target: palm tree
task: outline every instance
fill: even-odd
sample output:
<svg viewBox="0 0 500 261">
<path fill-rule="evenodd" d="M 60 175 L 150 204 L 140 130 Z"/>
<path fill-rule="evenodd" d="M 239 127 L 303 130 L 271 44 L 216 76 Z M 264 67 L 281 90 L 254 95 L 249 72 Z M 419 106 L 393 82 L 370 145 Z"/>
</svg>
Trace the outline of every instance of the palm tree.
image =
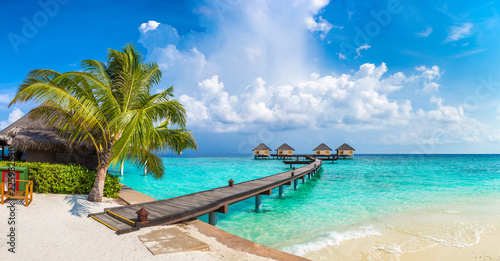
<svg viewBox="0 0 500 261">
<path fill-rule="evenodd" d="M 191 132 L 186 129 L 186 112 L 182 105 L 173 98 L 173 86 L 155 95 L 150 94 L 151 88 L 160 82 L 162 74 L 156 63 L 145 63 L 141 54 L 136 51 L 132 45 L 128 44 L 120 51 L 110 49 L 108 53 L 108 63 L 85 59 L 81 64 L 84 70 L 62 73 L 46 69 L 31 71 L 18 90 L 15 97 L 9 106 L 19 102 L 35 101 L 41 105 L 33 110 L 33 117 L 41 117 L 50 125 L 55 126 L 59 134 L 72 142 L 90 144 L 96 151 L 99 160 L 96 179 L 87 200 L 98 202 L 102 201 L 105 178 L 109 167 L 125 160 L 131 161 L 140 168 L 146 168 L 156 179 L 164 175 L 164 167 L 161 159 L 151 152 L 171 150 L 179 154 L 186 149 L 197 149 L 197 144 Z"/>
</svg>

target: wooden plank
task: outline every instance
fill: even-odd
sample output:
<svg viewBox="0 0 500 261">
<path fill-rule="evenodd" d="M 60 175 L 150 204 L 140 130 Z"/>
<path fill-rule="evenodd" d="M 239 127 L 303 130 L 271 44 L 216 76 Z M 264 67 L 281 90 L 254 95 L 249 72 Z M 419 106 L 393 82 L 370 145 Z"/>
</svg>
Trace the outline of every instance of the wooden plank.
<svg viewBox="0 0 500 261">
<path fill-rule="evenodd" d="M 192 210 L 192 209 L 200 207 L 200 205 L 196 204 L 189 203 L 185 202 L 177 201 L 178 200 L 173 200 L 169 202 L 169 205 L 176 205 L 180 207 L 186 208 L 188 210 Z"/>
<path fill-rule="evenodd" d="M 217 197 L 214 195 L 210 195 L 212 196 L 208 195 L 200 194 L 201 195 L 197 195 L 196 197 L 206 201 L 210 201 L 214 202 L 222 199 L 221 197 Z"/>
<path fill-rule="evenodd" d="M 192 207 L 183 206 L 177 205 L 179 204 L 174 204 L 172 200 L 167 200 L 169 201 L 158 202 L 158 206 L 161 208 L 165 209 L 169 211 L 171 211 L 173 210 L 177 212 L 178 211 L 185 211 L 190 209 Z"/>
<path fill-rule="evenodd" d="M 158 204 L 158 208 L 163 209 L 164 212 L 169 214 L 176 213 L 180 213 L 189 209 L 191 208 L 182 208 L 176 205 L 175 205 L 164 203 L 161 204 Z"/>
<path fill-rule="evenodd" d="M 247 188 L 243 188 L 233 187 L 230 189 L 222 188 L 217 190 L 217 192 L 223 193 L 238 194 L 243 192 L 247 192 L 253 189 Z M 261 186 L 259 186 L 254 187 L 257 188 Z"/>
<path fill-rule="evenodd" d="M 196 199 L 194 198 L 190 199 L 179 199 L 174 201 L 174 202 L 178 202 L 194 208 L 202 207 L 207 205 L 214 204 L 214 201 L 201 201 L 201 198 Z"/>
<path fill-rule="evenodd" d="M 167 208 L 162 204 L 154 204 L 156 205 L 151 205 L 144 207 L 147 211 L 153 210 L 156 212 L 162 213 L 163 214 L 158 217 L 164 216 L 173 212 L 182 212 L 182 210 L 178 210 Z"/>
<path fill-rule="evenodd" d="M 140 208 L 134 211 L 134 209 L 133 209 L 128 206 L 124 206 L 124 207 L 112 209 L 109 210 L 113 212 L 118 211 L 120 211 L 123 217 L 133 220 L 137 218 L 137 214 L 135 212 L 140 209 Z"/>
<path fill-rule="evenodd" d="M 204 197 L 200 195 L 191 195 L 193 196 L 179 198 L 175 200 L 180 200 L 197 202 L 202 203 L 210 203 L 215 201 L 212 199 L 207 199 Z"/>
<path fill-rule="evenodd" d="M 234 194 L 232 193 L 225 193 L 217 191 L 211 191 L 210 193 L 214 195 L 215 196 L 221 197 L 223 199 L 228 197 Z"/>
<path fill-rule="evenodd" d="M 130 213 L 123 209 L 118 209 L 114 210 L 109 210 L 116 214 L 123 217 L 129 219 L 134 218 L 138 217 L 136 216 L 138 215 L 132 216 Z"/>
</svg>

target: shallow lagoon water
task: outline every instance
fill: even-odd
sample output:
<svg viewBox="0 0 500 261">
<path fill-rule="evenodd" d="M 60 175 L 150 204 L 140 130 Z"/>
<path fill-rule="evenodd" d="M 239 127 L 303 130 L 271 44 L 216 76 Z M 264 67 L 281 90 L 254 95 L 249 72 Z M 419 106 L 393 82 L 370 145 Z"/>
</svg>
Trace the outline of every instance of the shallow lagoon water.
<svg viewBox="0 0 500 261">
<path fill-rule="evenodd" d="M 277 198 L 277 190 L 270 196 L 263 196 L 263 212 L 253 212 L 254 201 L 249 199 L 230 206 L 228 214 L 219 214 L 218 228 L 261 244 L 296 254 L 302 254 L 347 240 L 375 236 L 384 237 L 378 248 L 391 253 L 414 251 L 437 243 L 446 245 L 463 246 L 474 244 L 481 236 L 497 234 L 500 223 L 500 155 L 436 155 L 426 156 L 404 155 L 356 155 L 354 160 L 340 160 L 335 163 L 324 163 L 320 174 L 304 184 L 299 183 L 299 190 L 293 191 L 289 186 L 283 199 Z M 254 160 L 252 156 L 242 157 L 165 157 L 164 161 L 167 167 L 165 177 L 159 180 L 143 175 L 143 171 L 127 165 L 122 183 L 157 199 L 169 198 L 227 185 L 229 179 L 241 182 L 285 171 L 290 169 L 279 160 Z M 205 222 L 207 217 L 201 217 Z"/>
</svg>

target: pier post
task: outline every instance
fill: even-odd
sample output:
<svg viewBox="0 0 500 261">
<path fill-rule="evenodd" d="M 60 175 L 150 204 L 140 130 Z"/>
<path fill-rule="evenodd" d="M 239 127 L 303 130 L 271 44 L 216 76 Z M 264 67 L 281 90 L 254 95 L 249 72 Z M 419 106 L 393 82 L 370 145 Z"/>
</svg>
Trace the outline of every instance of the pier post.
<svg viewBox="0 0 500 261">
<path fill-rule="evenodd" d="M 259 194 L 260 195 L 256 195 L 255 198 L 255 211 L 261 211 L 262 209 L 261 195 Z"/>
<path fill-rule="evenodd" d="M 284 185 L 280 185 L 282 186 L 279 186 L 279 197 L 284 197 Z"/>
<path fill-rule="evenodd" d="M 215 226 L 217 225 L 217 212 L 209 212 L 209 224 Z"/>
<path fill-rule="evenodd" d="M 303 175 L 302 180 L 302 184 L 306 183 L 305 182 L 305 177 Z"/>
<path fill-rule="evenodd" d="M 297 190 L 298 188 L 298 181 L 296 178 L 294 181 L 294 190 Z"/>
</svg>

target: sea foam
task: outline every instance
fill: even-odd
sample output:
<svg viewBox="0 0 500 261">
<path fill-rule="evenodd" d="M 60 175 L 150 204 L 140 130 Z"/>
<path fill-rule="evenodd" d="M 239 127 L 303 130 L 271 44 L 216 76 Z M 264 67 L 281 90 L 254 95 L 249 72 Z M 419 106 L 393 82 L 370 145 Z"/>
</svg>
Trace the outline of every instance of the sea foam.
<svg viewBox="0 0 500 261">
<path fill-rule="evenodd" d="M 368 225 L 360 228 L 359 230 L 354 230 L 342 232 L 334 231 L 323 233 L 319 235 L 317 239 L 311 242 L 302 244 L 295 244 L 289 247 L 281 249 L 286 252 L 301 256 L 306 253 L 319 250 L 326 247 L 338 245 L 343 242 L 349 240 L 358 239 L 373 236 L 377 236 L 381 235 L 380 231 L 376 230 L 373 225 Z"/>
</svg>

